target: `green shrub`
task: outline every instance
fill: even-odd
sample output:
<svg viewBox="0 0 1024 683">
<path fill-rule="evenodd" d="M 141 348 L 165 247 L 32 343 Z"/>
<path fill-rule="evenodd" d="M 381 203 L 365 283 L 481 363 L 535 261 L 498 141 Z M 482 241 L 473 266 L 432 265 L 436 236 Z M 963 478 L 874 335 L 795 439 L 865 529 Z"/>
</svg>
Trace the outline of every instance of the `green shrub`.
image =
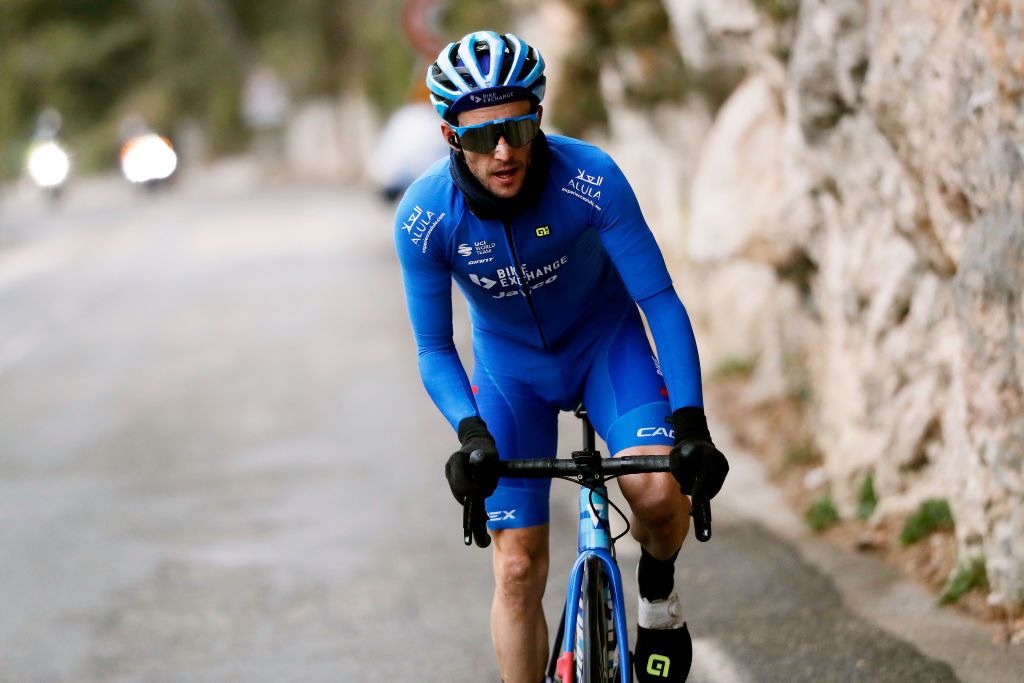
<svg viewBox="0 0 1024 683">
<path fill-rule="evenodd" d="M 985 590 L 989 588 L 984 558 L 978 557 L 966 563 L 961 564 L 951 578 L 940 597 L 940 604 L 949 604 L 957 601 L 969 592 L 978 589 Z"/>
<path fill-rule="evenodd" d="M 820 463 L 822 459 L 820 453 L 811 441 L 788 446 L 786 449 L 783 462 L 783 469 L 790 469 L 795 467 L 810 466 Z"/>
<path fill-rule="evenodd" d="M 906 521 L 900 535 L 900 542 L 904 545 L 912 545 L 938 530 L 953 529 L 953 519 L 947 501 L 940 499 L 930 499 L 923 502 L 916 513 L 910 516 Z"/>
<path fill-rule="evenodd" d="M 812 503 L 806 511 L 804 516 L 805 520 L 812 530 L 816 532 L 821 532 L 839 522 L 839 515 L 830 497 L 823 497 Z"/>
<path fill-rule="evenodd" d="M 856 515 L 858 519 L 865 520 L 869 519 L 877 506 L 878 500 L 873 483 L 873 474 L 869 473 L 865 478 L 857 493 L 857 504 Z"/>
<path fill-rule="evenodd" d="M 756 367 L 756 359 L 744 357 L 729 357 L 722 361 L 713 371 L 714 376 L 723 379 L 737 377 L 749 377 L 754 371 Z"/>
</svg>

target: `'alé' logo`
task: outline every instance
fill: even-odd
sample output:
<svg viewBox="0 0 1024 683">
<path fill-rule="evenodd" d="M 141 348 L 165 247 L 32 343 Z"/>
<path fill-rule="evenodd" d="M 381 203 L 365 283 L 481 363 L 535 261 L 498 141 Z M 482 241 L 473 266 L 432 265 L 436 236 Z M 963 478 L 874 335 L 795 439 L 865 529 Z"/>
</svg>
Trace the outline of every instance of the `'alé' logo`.
<svg viewBox="0 0 1024 683">
<path fill-rule="evenodd" d="M 551 229 L 549 225 L 542 225 L 535 228 L 535 235 L 539 238 L 545 237 L 551 235 Z"/>
<path fill-rule="evenodd" d="M 670 659 L 664 655 L 652 654 L 649 658 L 647 665 L 647 673 L 659 677 L 668 678 L 669 673 Z"/>
</svg>

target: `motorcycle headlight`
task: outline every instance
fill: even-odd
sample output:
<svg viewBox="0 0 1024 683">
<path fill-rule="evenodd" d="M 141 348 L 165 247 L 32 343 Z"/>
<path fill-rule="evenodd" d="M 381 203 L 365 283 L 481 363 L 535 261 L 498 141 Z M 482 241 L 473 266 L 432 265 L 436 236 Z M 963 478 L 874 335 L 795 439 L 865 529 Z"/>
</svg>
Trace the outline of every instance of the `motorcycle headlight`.
<svg viewBox="0 0 1024 683">
<path fill-rule="evenodd" d="M 172 175 L 176 168 L 177 162 L 177 156 L 170 142 L 165 138 L 156 134 L 150 133 L 130 139 L 122 148 L 121 159 L 122 171 L 126 179 L 133 183 L 140 183 L 164 179 Z"/>
<path fill-rule="evenodd" d="M 66 152 L 55 141 L 36 142 L 30 149 L 27 161 L 27 169 L 30 176 L 37 185 L 44 188 L 53 188 L 62 184 L 69 175 L 70 167 L 70 161 Z"/>
</svg>

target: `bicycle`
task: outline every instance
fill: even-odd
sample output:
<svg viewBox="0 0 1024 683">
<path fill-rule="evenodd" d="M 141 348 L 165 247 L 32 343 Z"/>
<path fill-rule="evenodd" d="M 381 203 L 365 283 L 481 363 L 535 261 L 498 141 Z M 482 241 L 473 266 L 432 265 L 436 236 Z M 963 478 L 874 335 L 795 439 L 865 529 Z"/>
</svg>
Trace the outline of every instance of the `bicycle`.
<svg viewBox="0 0 1024 683">
<path fill-rule="evenodd" d="M 602 458 L 596 447 L 595 431 L 582 405 L 573 412 L 583 423 L 583 450 L 572 452 L 572 459 L 533 459 L 500 461 L 499 476 L 523 478 L 556 478 L 579 484 L 578 556 L 570 572 L 566 599 L 547 669 L 547 680 L 557 683 L 631 683 L 633 676 L 621 575 L 616 561 L 614 543 L 629 531 L 628 517 L 607 496 L 606 482 L 621 475 L 670 471 L 669 456 L 625 456 L 618 458 Z M 486 547 L 491 541 L 476 506 L 482 506 L 482 499 L 465 504 L 463 522 L 465 543 Z M 697 539 L 706 542 L 711 536 L 710 502 L 702 498 L 694 498 L 691 510 Z M 655 654 L 646 665 L 650 673 L 667 676 L 671 661 Z M 626 530 L 614 538 L 611 534 L 608 513 L 609 506 L 626 520 Z M 470 455 L 470 462 L 478 461 L 479 451 Z"/>
</svg>

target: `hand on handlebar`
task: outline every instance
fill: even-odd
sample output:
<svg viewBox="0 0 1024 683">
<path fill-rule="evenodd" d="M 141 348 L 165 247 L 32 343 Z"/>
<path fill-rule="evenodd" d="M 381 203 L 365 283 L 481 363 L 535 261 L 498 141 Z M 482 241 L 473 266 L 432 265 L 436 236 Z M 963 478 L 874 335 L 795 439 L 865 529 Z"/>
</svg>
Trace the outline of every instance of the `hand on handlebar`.
<svg viewBox="0 0 1024 683">
<path fill-rule="evenodd" d="M 683 494 L 691 496 L 691 512 L 695 525 L 695 536 L 699 541 L 706 542 L 711 538 L 711 523 L 710 500 L 720 491 L 729 469 L 728 463 L 724 455 L 708 441 L 696 440 L 688 440 L 675 445 L 670 454 L 670 469 L 680 485 L 680 489 Z"/>
<path fill-rule="evenodd" d="M 445 466 L 445 474 L 454 497 L 461 504 L 472 498 L 485 498 L 491 495 L 497 486 L 498 478 L 497 468 L 499 459 L 494 440 L 483 421 L 476 416 L 461 421 L 459 425 L 459 437 L 463 447 L 451 455 Z M 471 454 L 479 454 L 471 460 Z"/>
<path fill-rule="evenodd" d="M 450 456 L 446 464 L 445 473 L 454 497 L 463 507 L 463 517 L 464 539 L 467 546 L 473 543 L 483 548 L 491 543 L 486 529 L 487 515 L 483 501 L 494 492 L 498 481 L 498 455 L 494 440 L 482 419 L 478 417 L 471 417 L 460 421 L 458 433 L 462 447 Z"/>
</svg>

